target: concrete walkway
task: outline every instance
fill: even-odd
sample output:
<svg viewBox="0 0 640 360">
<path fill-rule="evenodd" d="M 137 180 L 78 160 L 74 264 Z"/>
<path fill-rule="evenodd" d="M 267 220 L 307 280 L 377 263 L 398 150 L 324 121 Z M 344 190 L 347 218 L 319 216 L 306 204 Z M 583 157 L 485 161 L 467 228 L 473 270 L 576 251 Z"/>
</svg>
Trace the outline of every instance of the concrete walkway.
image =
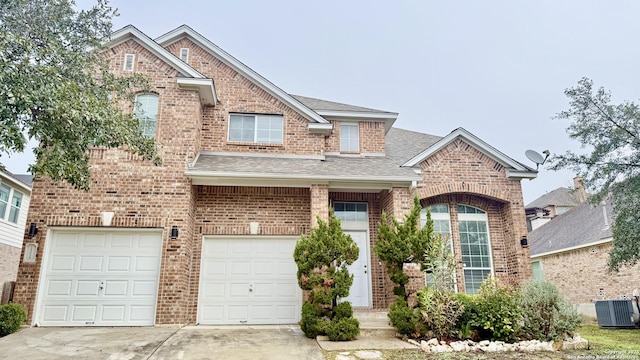
<svg viewBox="0 0 640 360">
<path fill-rule="evenodd" d="M 59 359 L 92 359 L 125 360 L 144 359 L 148 360 L 175 359 L 301 359 L 323 360 L 323 355 L 316 341 L 306 338 L 298 326 L 275 326 L 211 327 L 196 326 L 180 328 L 155 327 L 81 328 L 27 328 L 8 336 L 0 338 L 0 359 L 54 360 Z"/>
</svg>

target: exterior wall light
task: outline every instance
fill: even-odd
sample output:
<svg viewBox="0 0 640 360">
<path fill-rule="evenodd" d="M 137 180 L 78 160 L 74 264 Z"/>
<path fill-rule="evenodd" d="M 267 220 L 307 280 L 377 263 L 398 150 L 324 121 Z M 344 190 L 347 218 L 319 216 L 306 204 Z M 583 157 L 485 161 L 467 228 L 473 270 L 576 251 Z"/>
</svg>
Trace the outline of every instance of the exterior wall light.
<svg viewBox="0 0 640 360">
<path fill-rule="evenodd" d="M 527 236 L 522 236 L 521 240 L 520 238 L 520 243 L 523 248 L 527 248 L 528 246 L 528 241 Z"/>
<path fill-rule="evenodd" d="M 178 227 L 174 225 L 171 229 L 171 239 L 177 239 L 179 235 Z"/>
<path fill-rule="evenodd" d="M 36 236 L 38 232 L 38 230 L 37 226 L 35 222 L 31 222 L 30 225 L 28 235 L 29 238 L 32 238 Z"/>
</svg>

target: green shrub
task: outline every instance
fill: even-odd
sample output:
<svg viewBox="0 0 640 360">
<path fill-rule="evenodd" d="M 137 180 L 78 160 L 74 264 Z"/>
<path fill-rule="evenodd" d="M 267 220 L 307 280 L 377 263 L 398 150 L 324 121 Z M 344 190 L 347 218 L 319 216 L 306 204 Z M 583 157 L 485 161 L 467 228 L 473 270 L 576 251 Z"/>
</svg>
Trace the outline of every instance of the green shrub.
<svg viewBox="0 0 640 360">
<path fill-rule="evenodd" d="M 475 296 L 473 295 L 462 293 L 454 293 L 455 299 L 461 306 L 462 310 L 457 320 L 454 332 L 456 337 L 461 340 L 469 339 L 478 340 L 479 338 L 473 334 L 478 332 L 474 330 L 473 322 L 476 316 L 475 305 Z"/>
<path fill-rule="evenodd" d="M 305 301 L 302 307 L 301 318 L 302 318 L 300 323 L 301 329 L 305 334 L 308 338 L 314 338 L 320 334 L 325 332 L 323 331 L 324 320 L 322 314 L 322 310 L 315 304 L 308 301 Z"/>
<path fill-rule="evenodd" d="M 326 333 L 330 341 L 347 341 L 353 339 L 360 334 L 359 322 L 357 319 L 350 317 L 345 317 L 341 318 L 336 318 L 328 325 L 326 329 Z"/>
<path fill-rule="evenodd" d="M 434 336 L 439 340 L 450 339 L 454 338 L 456 335 L 454 331 L 459 317 L 463 314 L 464 307 L 457 299 L 454 293 L 450 291 L 430 287 L 426 287 L 417 293 L 417 299 L 422 317 L 422 319 L 427 328 L 432 331 Z"/>
<path fill-rule="evenodd" d="M 298 268 L 297 275 L 299 285 L 301 289 L 308 291 L 308 300 L 303 304 L 302 311 L 301 328 L 307 337 L 314 338 L 319 335 L 326 334 L 330 330 L 335 338 L 343 340 L 350 340 L 345 337 L 355 333 L 354 338 L 359 332 L 359 321 L 340 321 L 344 319 L 352 319 L 353 312 L 349 303 L 338 303 L 339 299 L 347 297 L 353 281 L 353 275 L 349 274 L 347 266 L 352 264 L 358 259 L 359 251 L 358 247 L 351 237 L 343 232 L 339 221 L 331 209 L 328 223 L 318 218 L 318 227 L 313 228 L 309 236 L 302 236 L 296 244 L 293 256 Z M 350 329 L 355 325 L 357 331 Z"/>
<path fill-rule="evenodd" d="M 571 304 L 565 301 L 553 283 L 545 281 L 535 281 L 527 284 L 523 289 L 523 293 L 522 306 L 524 314 L 524 323 L 522 331 L 523 338 L 532 339 L 537 339 L 541 341 L 560 340 L 566 335 L 571 335 L 582 320 Z"/>
<path fill-rule="evenodd" d="M 479 294 L 475 297 L 471 311 L 472 317 L 472 326 L 478 330 L 481 338 L 497 341 L 512 341 L 517 340 L 522 325 L 523 317 L 521 306 L 521 294 L 519 290 L 502 284 L 497 278 L 490 277 L 484 280 L 479 290 Z"/>
<path fill-rule="evenodd" d="M 18 304 L 14 303 L 8 303 L 10 304 L 0 305 L 0 337 L 8 335 L 17 331 L 20 327 L 27 319 L 26 312 L 22 306 Z"/>
<path fill-rule="evenodd" d="M 398 296 L 395 303 L 391 304 L 388 315 L 392 324 L 400 334 L 410 337 L 417 338 L 421 337 L 424 334 L 426 334 L 426 329 L 420 319 L 419 309 L 414 309 L 410 308 L 402 296 Z"/>
</svg>

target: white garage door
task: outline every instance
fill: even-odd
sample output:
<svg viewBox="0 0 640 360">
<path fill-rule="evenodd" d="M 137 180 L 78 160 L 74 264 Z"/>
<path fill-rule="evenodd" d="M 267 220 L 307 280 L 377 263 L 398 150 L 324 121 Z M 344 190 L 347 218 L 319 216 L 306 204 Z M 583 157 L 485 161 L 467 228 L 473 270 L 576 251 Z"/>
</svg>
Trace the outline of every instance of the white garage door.
<svg viewBox="0 0 640 360">
<path fill-rule="evenodd" d="M 44 326 L 149 326 L 154 324 L 162 241 L 162 233 L 158 231 L 120 230 L 53 230 L 45 255 L 39 291 L 38 312 L 35 321 Z"/>
<path fill-rule="evenodd" d="M 293 259 L 293 253 L 297 238 L 285 237 L 235 237 L 231 238 L 205 237 L 202 250 L 198 312 L 198 324 L 292 324 L 300 321 L 301 291 L 298 287 L 296 273 L 297 267 Z"/>
</svg>

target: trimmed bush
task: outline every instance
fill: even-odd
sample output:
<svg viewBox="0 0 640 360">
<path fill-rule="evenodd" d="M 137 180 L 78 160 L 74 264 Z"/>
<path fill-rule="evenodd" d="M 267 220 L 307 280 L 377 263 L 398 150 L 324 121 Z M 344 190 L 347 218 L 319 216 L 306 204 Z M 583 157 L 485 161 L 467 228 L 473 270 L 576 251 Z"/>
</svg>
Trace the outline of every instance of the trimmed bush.
<svg viewBox="0 0 640 360">
<path fill-rule="evenodd" d="M 523 295 L 522 304 L 524 314 L 523 337 L 530 339 L 537 339 L 541 341 L 562 340 L 565 335 L 573 335 L 574 331 L 581 321 L 580 317 L 571 304 L 565 301 L 554 284 L 546 281 L 535 281 L 527 284 L 522 291 Z"/>
<path fill-rule="evenodd" d="M 420 316 L 419 309 L 415 309 L 409 308 L 403 297 L 398 296 L 395 303 L 391 304 L 388 315 L 392 324 L 400 334 L 409 337 L 418 338 L 426 334 L 426 329 L 421 320 Z"/>
<path fill-rule="evenodd" d="M 329 223 L 325 222 L 318 218 L 318 227 L 312 229 L 308 237 L 303 235 L 297 243 L 293 255 L 298 268 L 297 275 L 299 285 L 301 289 L 308 291 L 308 300 L 304 302 L 302 309 L 301 329 L 307 337 L 312 338 L 325 334 L 329 335 L 330 339 L 350 340 L 359 334 L 359 322 L 352 318 L 353 312 L 350 304 L 338 301 L 348 296 L 350 288 L 353 282 L 353 275 L 349 274 L 347 266 L 351 264 L 358 259 L 359 251 L 358 247 L 351 237 L 343 232 L 339 221 L 331 209 Z"/>
<path fill-rule="evenodd" d="M 8 303 L 10 304 L 0 305 L 0 337 L 8 335 L 15 332 L 19 330 L 21 325 L 25 322 L 27 317 L 26 312 L 22 306 L 18 304 L 14 303 Z"/>
<path fill-rule="evenodd" d="M 347 341 L 353 339 L 360 334 L 359 322 L 356 318 L 348 317 L 338 318 L 337 317 L 327 326 L 326 333 L 330 341 Z"/>
</svg>

